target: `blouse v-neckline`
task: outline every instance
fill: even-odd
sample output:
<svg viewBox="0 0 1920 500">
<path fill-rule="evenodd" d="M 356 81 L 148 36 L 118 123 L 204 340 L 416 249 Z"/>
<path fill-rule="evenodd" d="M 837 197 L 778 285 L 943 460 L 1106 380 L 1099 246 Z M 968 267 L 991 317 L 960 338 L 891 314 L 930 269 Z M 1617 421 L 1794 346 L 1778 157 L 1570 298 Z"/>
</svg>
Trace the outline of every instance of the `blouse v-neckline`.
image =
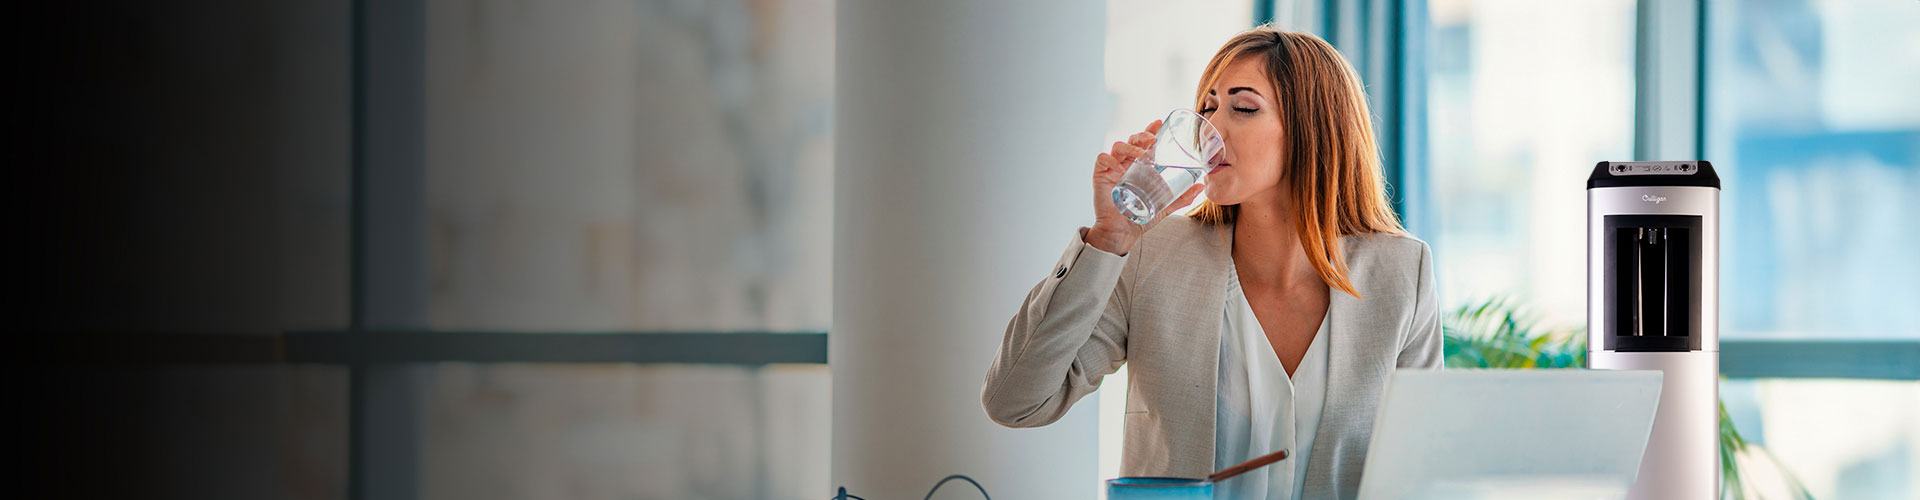
<svg viewBox="0 0 1920 500">
<path fill-rule="evenodd" d="M 1257 474 L 1249 473 L 1216 486 L 1215 498 L 1293 499 L 1303 494 L 1307 467 L 1326 401 L 1330 358 L 1331 303 L 1293 374 L 1287 374 L 1238 282 L 1237 271 L 1228 266 L 1230 275 L 1223 316 L 1216 416 L 1216 462 L 1235 463 L 1283 448 L 1293 453 L 1288 461 Z"/>
<path fill-rule="evenodd" d="M 1241 306 L 1246 308 L 1245 314 L 1260 337 L 1260 343 L 1266 347 L 1266 354 L 1282 367 L 1282 371 L 1290 381 L 1295 375 L 1285 369 L 1285 362 L 1279 358 L 1278 350 L 1273 344 L 1271 338 L 1266 335 L 1265 325 L 1259 322 L 1259 318 L 1252 308 L 1252 301 L 1246 296 L 1241 282 L 1238 277 L 1237 266 L 1233 264 L 1229 255 L 1227 274 L 1229 279 L 1227 296 L 1229 304 L 1233 304 L 1236 299 Z M 1322 338 L 1329 327 L 1332 305 L 1330 296 L 1329 302 L 1321 313 L 1322 319 L 1318 324 L 1307 349 L 1302 354 L 1301 359 L 1296 361 L 1294 371 L 1303 366 L 1314 346 L 1323 342 Z"/>
</svg>

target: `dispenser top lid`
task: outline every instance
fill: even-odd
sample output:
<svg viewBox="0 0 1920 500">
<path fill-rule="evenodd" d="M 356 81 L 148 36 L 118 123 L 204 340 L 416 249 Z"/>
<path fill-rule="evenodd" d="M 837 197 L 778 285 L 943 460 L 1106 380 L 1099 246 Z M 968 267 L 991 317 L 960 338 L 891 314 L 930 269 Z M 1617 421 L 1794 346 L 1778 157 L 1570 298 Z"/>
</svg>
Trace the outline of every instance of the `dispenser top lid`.
<svg viewBox="0 0 1920 500">
<path fill-rule="evenodd" d="M 1707 160 L 1692 161 L 1598 162 L 1587 182 L 1587 188 L 1658 186 L 1687 186 L 1721 188 L 1720 180 L 1712 166 Z"/>
</svg>

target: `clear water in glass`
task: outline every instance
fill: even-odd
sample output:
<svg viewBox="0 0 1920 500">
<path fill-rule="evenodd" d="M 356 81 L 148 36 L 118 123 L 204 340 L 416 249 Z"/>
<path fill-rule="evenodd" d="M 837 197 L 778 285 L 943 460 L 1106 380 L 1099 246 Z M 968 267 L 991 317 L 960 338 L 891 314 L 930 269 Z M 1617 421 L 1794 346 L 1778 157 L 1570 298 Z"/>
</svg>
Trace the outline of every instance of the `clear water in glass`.
<svg viewBox="0 0 1920 500">
<path fill-rule="evenodd" d="M 1148 224 L 1169 207 L 1174 200 L 1197 182 L 1224 157 L 1224 141 L 1212 124 L 1193 110 L 1179 109 L 1169 114 L 1156 135 L 1156 143 L 1132 163 L 1111 194 L 1117 209 L 1136 224 Z"/>
</svg>

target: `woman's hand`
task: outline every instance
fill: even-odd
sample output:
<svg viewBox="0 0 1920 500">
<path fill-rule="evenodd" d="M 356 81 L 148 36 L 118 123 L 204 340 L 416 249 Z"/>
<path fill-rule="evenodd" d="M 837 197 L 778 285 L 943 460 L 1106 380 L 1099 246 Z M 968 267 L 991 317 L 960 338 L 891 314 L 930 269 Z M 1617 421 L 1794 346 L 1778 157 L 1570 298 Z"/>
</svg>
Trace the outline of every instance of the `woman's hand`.
<svg viewBox="0 0 1920 500">
<path fill-rule="evenodd" d="M 1119 212 L 1113 201 L 1111 193 L 1133 162 L 1155 143 L 1155 136 L 1162 125 L 1159 119 L 1148 124 L 1145 131 L 1131 135 L 1127 141 L 1114 143 L 1110 152 L 1098 154 L 1093 179 L 1095 222 L 1084 237 L 1085 243 L 1101 250 L 1118 255 L 1126 255 L 1142 234 L 1174 210 L 1188 205 L 1205 187 L 1197 182 L 1145 226 L 1136 224 Z"/>
</svg>

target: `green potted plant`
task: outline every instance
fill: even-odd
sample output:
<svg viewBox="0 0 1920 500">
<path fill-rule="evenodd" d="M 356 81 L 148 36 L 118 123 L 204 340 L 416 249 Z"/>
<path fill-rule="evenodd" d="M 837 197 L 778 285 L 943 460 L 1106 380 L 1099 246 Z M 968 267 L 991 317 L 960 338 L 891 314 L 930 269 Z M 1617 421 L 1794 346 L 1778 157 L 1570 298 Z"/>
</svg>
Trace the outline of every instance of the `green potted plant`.
<svg viewBox="0 0 1920 500">
<path fill-rule="evenodd" d="M 1443 319 L 1445 365 L 1450 368 L 1530 369 L 1535 368 L 1585 368 L 1587 353 L 1584 327 L 1546 327 L 1513 301 L 1501 297 L 1460 306 L 1448 312 Z M 1761 446 L 1745 441 L 1734 426 L 1722 402 L 1720 406 L 1720 450 L 1725 499 L 1746 500 L 1766 498 L 1811 499 L 1811 495 L 1799 481 Z"/>
</svg>

